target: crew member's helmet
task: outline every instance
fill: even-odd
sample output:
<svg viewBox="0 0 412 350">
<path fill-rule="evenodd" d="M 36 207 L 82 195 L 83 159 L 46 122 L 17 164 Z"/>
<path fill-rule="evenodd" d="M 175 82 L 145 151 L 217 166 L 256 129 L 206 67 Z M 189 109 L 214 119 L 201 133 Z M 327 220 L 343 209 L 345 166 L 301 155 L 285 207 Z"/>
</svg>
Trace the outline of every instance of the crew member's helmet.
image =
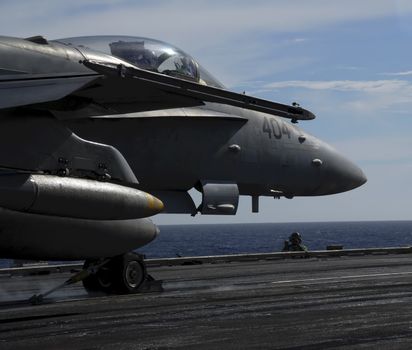
<svg viewBox="0 0 412 350">
<path fill-rule="evenodd" d="M 301 236 L 299 232 L 293 232 L 290 236 L 289 240 L 292 242 L 296 242 L 296 241 L 300 243 L 302 239 L 301 240 Z"/>
</svg>

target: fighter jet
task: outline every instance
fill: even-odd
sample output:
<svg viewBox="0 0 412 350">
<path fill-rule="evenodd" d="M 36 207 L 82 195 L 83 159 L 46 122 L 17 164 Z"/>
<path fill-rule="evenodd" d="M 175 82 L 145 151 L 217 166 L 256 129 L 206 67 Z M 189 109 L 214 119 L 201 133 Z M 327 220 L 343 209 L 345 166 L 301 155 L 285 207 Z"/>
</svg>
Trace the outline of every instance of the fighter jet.
<svg viewBox="0 0 412 350">
<path fill-rule="evenodd" d="M 51 40 L 36 36 L 28 38 L 0 37 L 0 257 L 7 258 L 54 260 L 85 260 L 85 267 L 94 272 L 82 280 L 88 292 L 99 290 L 111 293 L 129 293 L 137 291 L 148 277 L 142 257 L 131 252 L 155 239 L 159 229 L 148 218 L 161 212 L 195 215 L 235 215 L 240 195 L 252 197 L 252 211 L 257 212 L 259 196 L 284 197 L 329 195 L 354 189 L 366 182 L 363 171 L 330 146 L 299 128 L 296 122 L 315 119 L 314 114 L 296 104 L 287 105 L 229 91 L 194 59 L 179 48 L 160 41 L 139 37 L 113 36 L 82 37 Z M 189 193 L 193 188 L 201 192 L 202 202 L 197 207 Z"/>
</svg>

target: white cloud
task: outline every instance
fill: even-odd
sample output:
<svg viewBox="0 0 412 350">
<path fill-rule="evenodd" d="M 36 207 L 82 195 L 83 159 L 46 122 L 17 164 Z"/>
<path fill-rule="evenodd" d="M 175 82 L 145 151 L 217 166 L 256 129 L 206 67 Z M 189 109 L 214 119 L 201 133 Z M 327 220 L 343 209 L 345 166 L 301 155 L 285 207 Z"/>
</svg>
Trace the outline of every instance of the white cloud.
<svg viewBox="0 0 412 350">
<path fill-rule="evenodd" d="M 338 69 L 348 71 L 359 71 L 364 69 L 363 67 L 353 66 L 343 65 L 339 65 L 335 68 Z"/>
<path fill-rule="evenodd" d="M 177 0 L 150 2 L 146 1 L 121 1 L 73 0 L 69 2 L 46 0 L 30 1 L 3 1 L 0 5 L 0 31 L 12 35 L 30 35 L 38 33 L 53 37 L 88 34 L 119 33 L 134 35 L 147 35 L 175 40 L 179 43 L 194 42 L 203 45 L 221 41 L 230 37 L 248 37 L 255 32 L 300 32 L 350 21 L 356 21 L 396 15 L 402 16 L 412 12 L 412 5 L 411 1 L 364 0 L 360 2 L 356 0 L 339 1 L 313 0 L 309 2 L 304 0 L 280 1 L 257 0 L 252 2 L 248 1 L 220 0 L 203 0 L 193 1 Z"/>
<path fill-rule="evenodd" d="M 339 24 L 395 16 L 402 17 L 412 13 L 412 2 L 404 0 L 395 1 L 379 0 L 348 0 L 344 2 L 336 0 L 293 0 L 289 1 L 273 0 L 257 0 L 252 2 L 244 0 L 160 0 L 155 2 L 146 0 L 74 0 L 67 2 L 51 0 L 30 0 L 4 1 L 0 2 L 0 34 L 23 37 L 41 34 L 48 38 L 56 38 L 87 35 L 118 34 L 153 37 L 170 42 L 188 51 L 196 57 L 212 72 L 219 76 L 223 82 L 233 86 L 240 79 L 255 79 L 268 72 L 272 74 L 300 67 L 311 58 L 301 56 L 285 57 L 273 57 L 273 51 L 283 52 L 278 42 L 273 42 L 272 34 L 291 33 L 292 37 L 283 42 L 291 44 L 304 44 L 307 39 L 302 36 L 311 31 L 330 27 Z M 259 62 L 253 66 L 244 64 L 249 57 L 249 62 Z M 265 61 L 258 60 L 265 56 Z"/>
<path fill-rule="evenodd" d="M 267 84 L 263 87 L 268 91 L 271 89 L 292 89 L 292 93 L 295 95 L 300 91 L 306 90 L 311 92 L 310 97 L 305 98 L 313 101 L 317 100 L 322 110 L 336 110 L 336 105 L 341 110 L 363 116 L 367 115 L 377 117 L 384 117 L 384 114 L 375 115 L 376 112 L 381 112 L 390 110 L 391 114 L 395 113 L 410 113 L 412 106 L 412 83 L 405 80 L 367 80 L 363 81 L 347 80 L 325 81 L 283 81 Z"/>
<path fill-rule="evenodd" d="M 411 76 L 412 74 L 412 70 L 410 70 L 408 71 L 397 72 L 391 73 L 383 73 L 383 75 L 394 76 Z"/>
<path fill-rule="evenodd" d="M 305 42 L 309 39 L 303 38 L 296 38 L 289 40 L 289 44 L 290 43 L 296 44 Z"/>
<path fill-rule="evenodd" d="M 347 80 L 329 81 L 299 81 L 286 81 L 270 83 L 265 85 L 265 88 L 273 88 L 277 89 L 282 88 L 302 88 L 316 90 L 327 90 L 346 91 L 369 92 L 367 93 L 397 91 L 406 88 L 410 89 L 411 87 L 409 82 L 401 80 L 382 80 L 360 81 Z"/>
</svg>

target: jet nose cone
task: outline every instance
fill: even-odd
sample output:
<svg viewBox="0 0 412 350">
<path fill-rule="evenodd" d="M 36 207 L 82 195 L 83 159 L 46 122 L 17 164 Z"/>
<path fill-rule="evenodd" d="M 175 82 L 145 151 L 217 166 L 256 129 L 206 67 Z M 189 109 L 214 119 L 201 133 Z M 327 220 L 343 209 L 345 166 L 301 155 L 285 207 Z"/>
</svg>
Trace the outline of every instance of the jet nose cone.
<svg viewBox="0 0 412 350">
<path fill-rule="evenodd" d="M 351 190 L 356 188 L 359 187 L 367 182 L 367 179 L 363 171 L 356 165 L 348 160 L 346 160 L 346 165 L 345 163 L 343 164 L 344 168 L 342 169 L 343 183 L 346 184 L 347 189 L 345 190 Z"/>
<path fill-rule="evenodd" d="M 330 180 L 334 185 L 336 192 L 343 192 L 351 190 L 361 186 L 366 183 L 367 179 L 363 171 L 355 164 L 341 155 L 337 153 L 335 153 L 331 162 L 330 166 L 328 170 Z"/>
<path fill-rule="evenodd" d="M 352 190 L 366 183 L 367 179 L 363 171 L 354 163 L 343 156 L 333 148 L 326 144 L 324 144 L 322 155 L 324 159 L 314 159 L 312 162 L 315 166 L 319 168 L 321 176 L 321 185 L 319 189 L 319 194 L 334 194 Z"/>
<path fill-rule="evenodd" d="M 367 182 L 367 178 L 363 171 L 359 168 L 360 172 L 358 175 L 357 180 L 357 184 L 359 184 L 355 187 L 359 187 L 361 186 Z"/>
</svg>

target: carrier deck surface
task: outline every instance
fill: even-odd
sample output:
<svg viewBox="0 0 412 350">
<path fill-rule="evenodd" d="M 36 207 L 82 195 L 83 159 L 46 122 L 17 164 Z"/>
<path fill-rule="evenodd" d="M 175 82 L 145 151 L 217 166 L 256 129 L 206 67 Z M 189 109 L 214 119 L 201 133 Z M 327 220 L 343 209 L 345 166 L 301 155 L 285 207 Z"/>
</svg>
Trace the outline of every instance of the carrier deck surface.
<svg viewBox="0 0 412 350">
<path fill-rule="evenodd" d="M 149 273 L 158 280 L 163 280 L 164 291 L 134 295 L 89 297 L 80 284 L 65 288 L 53 295 L 42 305 L 32 306 L 24 302 L 32 295 L 46 290 L 69 278 L 70 272 L 55 272 L 44 275 L 1 274 L 0 323 L 0 349 L 325 349 L 410 349 L 412 342 L 412 254 L 387 254 L 377 251 L 381 254 L 353 256 L 335 256 L 331 253 L 308 258 L 273 259 L 255 260 L 249 257 L 229 259 L 210 259 L 199 265 L 200 260 L 184 265 L 172 261 L 170 266 L 153 262 L 149 264 Z"/>
</svg>

